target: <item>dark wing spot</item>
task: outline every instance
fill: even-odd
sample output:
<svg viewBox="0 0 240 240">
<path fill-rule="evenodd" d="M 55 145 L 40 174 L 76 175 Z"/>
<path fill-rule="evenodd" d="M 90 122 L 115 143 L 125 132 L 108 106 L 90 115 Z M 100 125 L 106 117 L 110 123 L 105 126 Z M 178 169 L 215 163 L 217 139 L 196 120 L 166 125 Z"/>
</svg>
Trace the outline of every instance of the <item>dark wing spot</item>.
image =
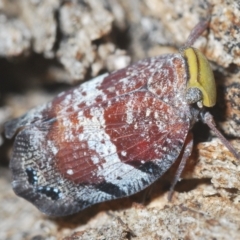
<svg viewBox="0 0 240 240">
<path fill-rule="evenodd" d="M 156 164 L 153 162 L 149 162 L 151 161 L 147 162 L 143 164 L 142 164 L 138 167 L 136 168 L 139 170 L 145 173 L 152 175 L 159 175 L 160 172 L 162 172 L 161 168 Z"/>
<path fill-rule="evenodd" d="M 26 169 L 26 171 L 28 178 L 28 182 L 32 185 L 33 185 L 37 184 L 38 180 L 37 174 L 35 170 L 29 167 Z"/>
<path fill-rule="evenodd" d="M 100 190 L 101 191 L 114 196 L 118 198 L 118 197 L 122 197 L 126 195 L 126 193 L 120 189 L 117 185 L 107 182 L 102 182 L 104 183 L 101 183 L 97 185 L 96 184 L 96 188 Z"/>
<path fill-rule="evenodd" d="M 43 186 L 45 187 L 39 187 L 37 190 L 37 192 L 45 195 L 53 200 L 57 200 L 60 199 L 61 193 L 59 189 L 51 187 Z"/>
</svg>

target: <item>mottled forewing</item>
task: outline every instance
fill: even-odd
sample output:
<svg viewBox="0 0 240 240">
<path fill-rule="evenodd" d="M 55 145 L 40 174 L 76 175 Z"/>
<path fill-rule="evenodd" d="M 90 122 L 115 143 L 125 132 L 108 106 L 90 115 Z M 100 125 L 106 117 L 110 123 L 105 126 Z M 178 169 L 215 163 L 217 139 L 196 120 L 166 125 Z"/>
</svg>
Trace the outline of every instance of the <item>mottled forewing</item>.
<svg viewBox="0 0 240 240">
<path fill-rule="evenodd" d="M 7 125 L 7 134 L 25 124 L 26 125 L 18 134 L 15 141 L 11 167 L 13 174 L 13 187 L 16 193 L 30 201 L 47 214 L 56 216 L 72 214 L 95 203 L 126 196 L 133 194 L 145 188 L 158 178 L 169 168 L 179 155 L 189 129 L 189 121 L 181 119 L 175 108 L 157 97 L 147 89 L 147 81 L 146 77 L 152 74 L 148 65 L 148 61 L 142 62 L 108 76 L 101 77 L 72 90 L 63 93 L 35 113 L 33 111 L 18 120 Z M 160 64 L 163 59 L 159 58 L 155 61 Z"/>
</svg>

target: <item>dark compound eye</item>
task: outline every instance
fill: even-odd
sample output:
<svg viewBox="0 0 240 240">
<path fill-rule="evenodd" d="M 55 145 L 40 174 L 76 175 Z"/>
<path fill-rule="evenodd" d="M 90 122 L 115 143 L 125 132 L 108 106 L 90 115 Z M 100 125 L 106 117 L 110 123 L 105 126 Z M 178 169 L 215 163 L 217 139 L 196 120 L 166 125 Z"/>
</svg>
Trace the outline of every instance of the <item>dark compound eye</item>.
<svg viewBox="0 0 240 240">
<path fill-rule="evenodd" d="M 28 182 L 32 185 L 33 185 L 37 184 L 38 180 L 37 172 L 33 169 L 29 167 L 26 169 L 26 171 L 28 178 Z"/>
<path fill-rule="evenodd" d="M 57 200 L 61 198 L 62 196 L 62 194 L 60 190 L 56 188 L 44 186 L 45 187 L 40 187 L 37 189 L 37 193 L 38 192 L 45 195 L 53 200 Z"/>
</svg>

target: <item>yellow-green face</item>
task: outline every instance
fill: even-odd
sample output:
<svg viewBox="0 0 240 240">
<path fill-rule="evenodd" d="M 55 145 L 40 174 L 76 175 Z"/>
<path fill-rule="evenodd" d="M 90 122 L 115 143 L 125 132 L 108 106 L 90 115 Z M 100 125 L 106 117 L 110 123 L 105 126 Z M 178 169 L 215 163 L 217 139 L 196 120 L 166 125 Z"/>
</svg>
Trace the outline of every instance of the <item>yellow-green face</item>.
<svg viewBox="0 0 240 240">
<path fill-rule="evenodd" d="M 199 89 L 202 94 L 202 102 L 203 106 L 210 107 L 214 106 L 216 102 L 216 86 L 214 76 L 212 70 L 208 61 L 206 57 L 197 49 L 190 47 L 186 49 L 183 51 L 188 67 L 189 74 L 189 78 L 187 86 L 187 90 L 190 88 L 195 88 Z"/>
</svg>

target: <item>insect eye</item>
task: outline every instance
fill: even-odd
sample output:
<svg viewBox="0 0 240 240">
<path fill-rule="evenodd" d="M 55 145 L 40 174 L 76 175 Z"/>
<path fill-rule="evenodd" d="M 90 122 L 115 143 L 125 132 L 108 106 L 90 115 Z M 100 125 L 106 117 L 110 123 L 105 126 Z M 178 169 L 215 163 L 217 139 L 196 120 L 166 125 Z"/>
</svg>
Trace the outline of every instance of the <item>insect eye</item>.
<svg viewBox="0 0 240 240">
<path fill-rule="evenodd" d="M 191 87 L 187 89 L 186 95 L 185 97 L 188 104 L 192 104 L 200 102 L 202 102 L 203 98 L 203 95 L 200 89 L 195 87 Z"/>
<path fill-rule="evenodd" d="M 189 103 L 189 104 L 194 103 L 190 101 L 193 101 L 195 102 L 202 101 L 203 106 L 210 107 L 214 106 L 216 102 L 216 88 L 214 76 L 212 70 L 208 61 L 206 57 L 198 50 L 194 48 L 190 47 L 183 51 L 187 66 L 188 70 L 189 78 L 187 86 L 187 94 L 186 98 Z M 196 96 L 193 95 L 196 94 Z"/>
</svg>

